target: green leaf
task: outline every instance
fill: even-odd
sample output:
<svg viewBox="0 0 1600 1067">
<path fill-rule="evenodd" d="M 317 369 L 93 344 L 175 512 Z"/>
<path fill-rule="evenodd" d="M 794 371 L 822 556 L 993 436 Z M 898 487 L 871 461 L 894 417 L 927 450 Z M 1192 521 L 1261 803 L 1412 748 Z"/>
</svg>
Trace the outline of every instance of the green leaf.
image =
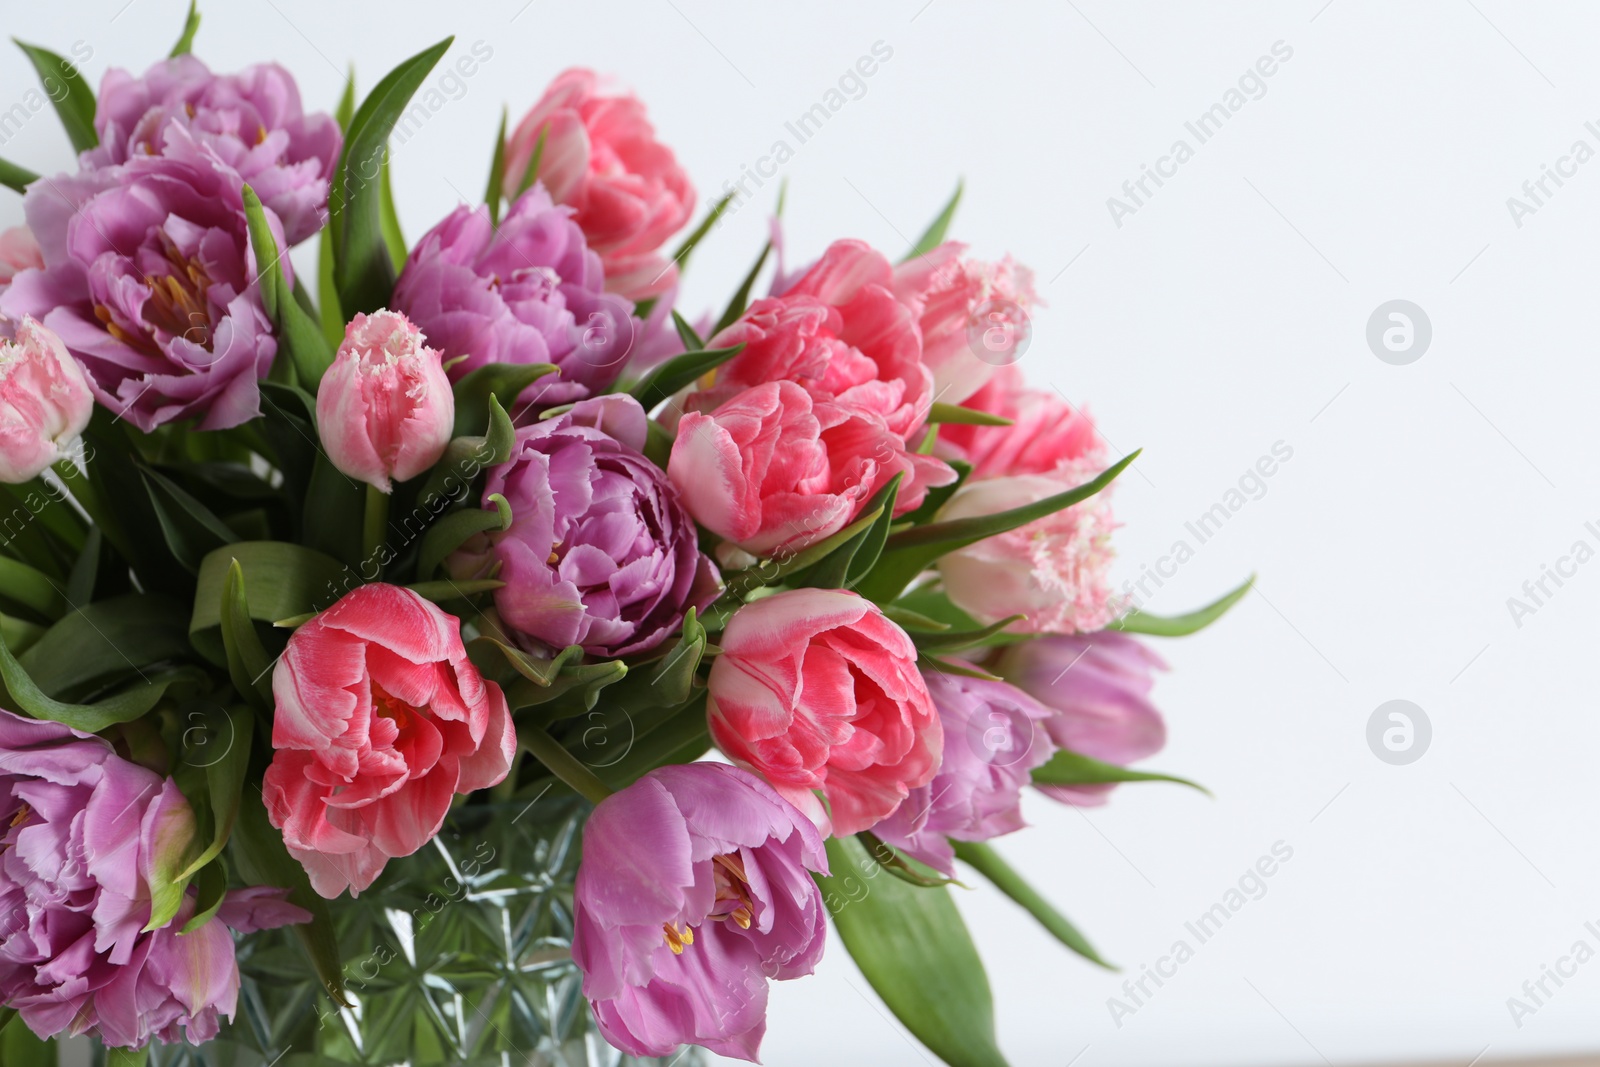
<svg viewBox="0 0 1600 1067">
<path fill-rule="evenodd" d="M 685 351 L 705 351 L 705 343 L 693 326 L 674 308 L 671 313 L 672 321 L 681 341 L 685 347 Z"/>
<path fill-rule="evenodd" d="M 13 1009 L 7 1008 L 5 1012 L 4 1027 L 0 1032 L 0 1063 L 8 1067 L 58 1067 L 58 1043 L 53 1040 L 43 1040 L 35 1036 Z M 124 1064 L 118 1067 L 128 1067 Z"/>
<path fill-rule="evenodd" d="M 38 641 L 46 631 L 44 627 L 0 613 L 0 640 L 15 650 L 19 656 Z"/>
<path fill-rule="evenodd" d="M 963 192 L 964 182 L 958 182 L 956 189 L 949 200 L 939 214 L 913 245 L 902 261 L 903 262 L 928 253 L 943 242 L 960 201 Z"/>
<path fill-rule="evenodd" d="M 1187 614 L 1169 617 L 1138 611 L 1126 615 L 1112 623 L 1108 628 L 1125 632 L 1155 636 L 1172 637 L 1185 636 L 1198 632 L 1217 620 L 1253 588 L 1254 575 L 1238 587 L 1212 603 Z"/>
<path fill-rule="evenodd" d="M 38 687 L 4 644 L 0 642 L 0 676 L 10 697 L 10 706 L 35 718 L 55 721 L 87 733 L 98 732 L 114 724 L 137 719 L 152 710 L 173 684 L 185 676 L 176 674 L 139 685 L 89 704 L 74 704 L 52 699 Z"/>
<path fill-rule="evenodd" d="M 76 153 L 81 153 L 98 146 L 99 142 L 94 126 L 96 103 L 94 94 L 76 65 L 51 51 L 13 39 L 18 46 L 27 55 L 41 79 L 46 96 L 50 98 Z"/>
<path fill-rule="evenodd" d="M 1000 677 L 971 662 L 963 660 L 949 660 L 940 658 L 919 650 L 918 657 L 919 669 L 925 673 L 936 672 L 974 678 L 989 681 L 1001 681 Z"/>
<path fill-rule="evenodd" d="M 342 963 L 338 940 L 327 901 L 313 891 L 303 868 L 287 851 L 281 834 L 269 820 L 262 793 L 253 784 L 243 795 L 230 843 L 233 864 L 246 884 L 272 886 L 290 889 L 288 900 L 312 913 L 311 923 L 295 926 L 296 931 L 325 990 L 336 1003 L 344 1007 Z M 282 811 L 278 822 L 287 822 L 289 814 Z"/>
<path fill-rule="evenodd" d="M 429 581 L 413 583 L 405 587 L 425 599 L 436 602 L 444 602 L 457 599 L 465 599 L 486 592 L 491 592 L 503 587 L 506 583 L 496 579 L 477 579 L 457 581 L 447 579 L 436 581 Z"/>
<path fill-rule="evenodd" d="M 0 594 L 13 601 L 49 619 L 56 619 L 66 610 L 67 604 L 62 592 L 50 578 L 27 564 L 6 556 L 0 556 Z"/>
<path fill-rule="evenodd" d="M 490 363 L 478 368 L 460 379 L 453 386 L 456 416 L 453 435 L 460 436 L 483 434 L 489 426 L 488 401 L 493 396 L 506 411 L 514 410 L 520 395 L 537 379 L 559 371 L 555 365 L 547 363 L 525 364 Z"/>
<path fill-rule="evenodd" d="M 385 246 L 388 250 L 396 278 L 403 268 L 407 255 L 407 247 L 399 219 L 392 188 L 392 171 L 389 165 L 388 155 L 386 151 L 382 163 L 380 182 L 380 226 Z"/>
<path fill-rule="evenodd" d="M 317 291 L 320 314 L 320 321 L 325 347 L 335 353 L 344 340 L 346 325 L 339 303 L 333 272 L 334 266 L 334 241 L 332 228 L 326 227 L 318 233 L 318 278 Z"/>
<path fill-rule="evenodd" d="M 1140 454 L 1136 450 L 1084 485 L 1030 504 L 989 515 L 976 516 L 912 527 L 890 536 L 877 566 L 857 587 L 857 591 L 875 601 L 882 602 L 896 598 L 913 579 L 942 555 L 999 533 L 1014 529 L 1083 501 L 1104 489 Z"/>
<path fill-rule="evenodd" d="M 539 134 L 529 160 L 520 178 L 516 196 L 513 200 L 518 199 L 535 183 L 545 147 L 548 130 L 548 124 L 540 129 Z"/>
<path fill-rule="evenodd" d="M 313 392 L 335 356 L 321 327 L 292 295 L 286 283 L 279 249 L 258 196 L 250 186 L 244 185 L 242 194 L 249 233 L 257 267 L 257 284 L 261 292 L 264 309 L 276 328 L 280 349 L 279 356 L 286 356 L 291 362 L 302 385 Z"/>
<path fill-rule="evenodd" d="M 582 645 L 570 645 L 550 657 L 536 657 L 498 639 L 486 636 L 477 639 L 498 649 L 517 672 L 530 681 L 541 687 L 550 687 L 565 666 L 581 661 L 583 654 Z"/>
<path fill-rule="evenodd" d="M 965 482 L 970 475 L 972 468 L 970 464 L 959 460 L 946 460 L 947 465 L 955 471 L 957 476 L 953 482 L 947 485 L 929 488 L 921 505 L 913 511 L 899 517 L 899 521 L 913 525 L 922 525 L 932 522 L 939 511 L 944 505 Z"/>
<path fill-rule="evenodd" d="M 991 990 L 981 960 L 947 888 L 921 888 L 893 878 L 874 877 L 877 867 L 858 840 L 828 839 L 826 846 L 831 874 L 815 876 L 842 942 L 887 1007 L 926 1047 L 952 1067 L 1007 1067 L 996 1041 Z"/>
<path fill-rule="evenodd" d="M 854 580 L 868 572 L 876 561 L 888 535 L 898 490 L 904 474 L 896 473 L 886 485 L 876 493 L 866 506 L 866 510 L 878 512 L 876 520 L 807 571 L 800 579 L 805 585 L 822 588 L 849 588 Z"/>
<path fill-rule="evenodd" d="M 113 1047 L 105 1049 L 105 1067 L 146 1067 L 151 1049 L 147 1044 L 144 1048 L 136 1049 Z"/>
<path fill-rule="evenodd" d="M 206 803 L 211 815 L 212 835 L 208 844 L 179 875 L 186 881 L 198 873 L 221 854 L 236 824 L 249 777 L 248 768 L 253 742 L 253 720 L 249 712 L 241 707 L 227 710 L 212 706 L 205 711 L 192 711 L 187 715 L 182 739 L 184 760 L 189 766 L 203 770 L 206 788 Z"/>
<path fill-rule="evenodd" d="M 691 607 L 686 614 L 679 639 L 665 658 L 661 660 L 649 677 L 653 701 L 663 706 L 681 705 L 689 699 L 694 690 L 696 674 L 707 645 L 707 632 L 697 618 L 697 611 Z"/>
<path fill-rule="evenodd" d="M 501 119 L 497 135 L 485 197 L 491 223 L 494 228 L 498 226 L 504 198 L 503 186 L 508 118 L 508 109 L 503 107 Z"/>
<path fill-rule="evenodd" d="M 944 424 L 956 424 L 986 426 L 1013 426 L 1013 420 L 987 412 L 960 405 L 934 401 L 928 419 L 929 423 Z"/>
<path fill-rule="evenodd" d="M 4 160 L 0 160 L 0 184 L 18 193 L 24 193 L 29 185 L 38 179 L 39 175 L 27 169 Z"/>
<path fill-rule="evenodd" d="M 244 596 L 250 618 L 268 623 L 328 607 L 361 580 L 333 558 L 303 546 L 273 541 L 238 542 L 214 551 L 203 560 L 197 580 L 194 608 L 189 624 L 189 640 L 210 661 L 219 665 L 227 663 L 224 643 L 220 630 L 224 590 L 235 560 L 242 567 Z"/>
<path fill-rule="evenodd" d="M 387 142 L 395 124 L 419 86 L 453 42 L 452 36 L 403 62 L 377 84 L 353 117 L 339 164 L 335 170 L 329 208 L 338 239 L 335 255 L 335 278 L 343 314 L 375 311 L 389 301 L 398 272 L 384 236 L 381 175 L 387 156 Z"/>
<path fill-rule="evenodd" d="M 907 855 L 885 842 L 869 831 L 864 831 L 855 835 L 868 853 L 885 871 L 909 884 L 923 888 L 933 888 L 955 883 L 955 879 L 948 877 Z"/>
<path fill-rule="evenodd" d="M 69 700 L 96 692 L 115 682 L 126 680 L 155 665 L 187 658 L 189 649 L 183 626 L 183 610 L 175 601 L 149 594 L 129 594 L 86 604 L 53 624 L 28 651 L 18 654 L 18 662 L 41 691 L 57 699 Z"/>
<path fill-rule="evenodd" d="M 1109 970 L 1119 969 L 1101 957 L 1084 935 L 1041 896 L 988 844 L 951 840 L 956 857 L 974 868 L 1004 894 L 1031 914 L 1050 933 L 1069 949 L 1088 960 Z"/>
<path fill-rule="evenodd" d="M 1014 623 L 1022 620 L 1026 617 L 1018 613 L 986 627 L 960 631 L 949 631 L 930 634 L 914 634 L 913 639 L 919 650 L 930 652 L 957 652 L 984 645 Z"/>
<path fill-rule="evenodd" d="M 733 358 L 744 348 L 743 343 L 726 348 L 709 350 L 688 351 L 663 362 L 654 368 L 628 390 L 648 412 L 684 387 L 694 382 L 703 375 Z"/>
<path fill-rule="evenodd" d="M 512 516 L 509 504 L 500 493 L 491 494 L 485 503 L 494 503 L 494 508 L 466 508 L 446 516 L 429 528 L 420 545 L 416 573 L 419 580 L 428 581 L 447 556 L 476 534 L 493 529 L 503 531 L 510 528 Z"/>
<path fill-rule="evenodd" d="M 150 468 L 140 467 L 140 474 L 164 538 L 174 557 L 187 569 L 195 572 L 206 554 L 237 539 L 232 530 L 199 501 L 171 481 Z"/>
<path fill-rule="evenodd" d="M 1032 784 L 1070 786 L 1130 782 L 1158 781 L 1185 785 L 1210 797 L 1210 792 L 1202 786 L 1188 779 L 1165 774 L 1139 771 L 1094 759 L 1062 748 L 1048 761 L 1032 771 Z"/>
<path fill-rule="evenodd" d="M 706 216 L 685 239 L 674 252 L 672 262 L 677 264 L 680 275 L 686 270 L 689 259 L 693 252 L 709 233 L 726 210 L 735 196 L 734 192 L 729 192 L 714 204 Z M 702 343 L 691 347 L 703 347 Z"/>
<path fill-rule="evenodd" d="M 254 628 L 245 594 L 243 569 L 237 559 L 231 559 L 223 587 L 220 610 L 220 633 L 230 678 L 236 691 L 258 711 L 269 712 L 273 706 L 270 675 L 272 661 Z"/>
<path fill-rule="evenodd" d="M 772 245 L 770 240 L 765 246 L 727 307 L 711 331 L 713 337 L 739 319 L 747 308 L 751 293 L 760 272 L 772 251 Z"/>
<path fill-rule="evenodd" d="M 725 576 L 725 588 L 719 604 L 732 600 L 741 600 L 754 589 L 773 584 L 818 562 L 871 527 L 882 514 L 882 508 L 868 508 L 861 516 L 848 526 L 829 537 L 798 552 L 773 556 L 750 567 Z"/>
<path fill-rule="evenodd" d="M 175 57 L 191 53 L 194 40 L 201 22 L 196 0 L 191 1 L 182 33 L 170 52 L 168 57 Z"/>
</svg>

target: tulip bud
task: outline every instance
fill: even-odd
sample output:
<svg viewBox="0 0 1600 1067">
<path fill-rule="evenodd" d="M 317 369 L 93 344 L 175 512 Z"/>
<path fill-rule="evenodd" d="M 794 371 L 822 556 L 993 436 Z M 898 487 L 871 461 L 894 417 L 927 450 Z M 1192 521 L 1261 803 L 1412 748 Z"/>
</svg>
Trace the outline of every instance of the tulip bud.
<svg viewBox="0 0 1600 1067">
<path fill-rule="evenodd" d="M 388 494 L 394 481 L 409 481 L 438 462 L 450 440 L 454 419 L 454 397 L 438 351 L 426 346 L 422 332 L 401 313 L 381 309 L 371 315 L 359 314 L 350 322 L 334 363 L 322 377 L 317 396 L 317 419 L 322 443 L 331 462 L 344 474 L 367 483 Z"/>
<path fill-rule="evenodd" d="M 26 482 L 69 453 L 71 444 L 89 422 L 94 400 L 84 374 L 56 334 L 26 315 L 21 321 L 13 341 L 0 340 L 0 483 L 15 484 Z"/>
</svg>

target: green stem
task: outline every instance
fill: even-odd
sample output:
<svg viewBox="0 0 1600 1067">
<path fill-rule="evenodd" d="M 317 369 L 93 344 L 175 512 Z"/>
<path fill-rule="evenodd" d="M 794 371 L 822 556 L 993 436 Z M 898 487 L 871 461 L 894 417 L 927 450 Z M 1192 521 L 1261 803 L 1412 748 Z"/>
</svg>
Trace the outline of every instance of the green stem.
<svg viewBox="0 0 1600 1067">
<path fill-rule="evenodd" d="M 536 727 L 524 725 L 518 731 L 521 742 L 550 772 L 592 803 L 598 804 L 612 794 L 611 790 L 590 770 L 545 731 Z"/>
<path fill-rule="evenodd" d="M 372 560 L 385 539 L 389 507 L 389 496 L 377 487 L 369 484 L 366 489 L 366 498 L 363 525 L 363 560 Z"/>
<path fill-rule="evenodd" d="M 1048 931 L 1070 949 L 1086 959 L 1112 970 L 1117 969 L 1101 957 L 1080 931 L 1035 890 L 988 844 L 951 840 L 955 856 L 979 872 L 1004 894 L 1031 914 Z"/>
</svg>

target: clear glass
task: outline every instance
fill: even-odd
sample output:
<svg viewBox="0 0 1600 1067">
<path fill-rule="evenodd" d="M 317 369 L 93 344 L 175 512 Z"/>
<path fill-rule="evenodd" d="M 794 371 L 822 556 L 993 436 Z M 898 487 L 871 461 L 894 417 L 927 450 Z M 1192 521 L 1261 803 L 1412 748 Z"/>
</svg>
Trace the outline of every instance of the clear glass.
<svg viewBox="0 0 1600 1067">
<path fill-rule="evenodd" d="M 697 1067 L 705 1061 L 697 1048 L 664 1060 L 640 1060 L 615 1051 L 595 1030 L 570 953 L 572 894 L 583 822 L 590 807 L 578 799 L 547 799 L 525 806 L 465 806 L 456 811 L 434 842 L 413 856 L 391 862 L 378 882 L 354 901 L 343 897 L 333 905 L 343 953 L 349 1009 L 339 1009 L 323 994 L 292 931 L 266 931 L 245 937 L 239 945 L 242 986 L 237 1017 L 204 1047 L 158 1046 L 152 1050 L 151 1067 L 321 1067 L 328 1064 L 488 1067 L 628 1067 L 639 1065 Z"/>
</svg>

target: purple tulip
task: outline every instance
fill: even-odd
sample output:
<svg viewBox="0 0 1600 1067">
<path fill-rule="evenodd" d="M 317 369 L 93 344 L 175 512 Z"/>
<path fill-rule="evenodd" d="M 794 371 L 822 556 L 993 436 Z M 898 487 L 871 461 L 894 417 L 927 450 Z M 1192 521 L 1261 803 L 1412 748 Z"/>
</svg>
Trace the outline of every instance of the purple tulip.
<svg viewBox="0 0 1600 1067">
<path fill-rule="evenodd" d="M 201 430 L 233 428 L 259 415 L 259 379 L 268 373 L 277 345 L 261 302 L 243 208 L 240 178 L 180 125 L 167 126 L 163 156 L 136 156 L 124 165 L 39 180 L 31 185 L 24 202 L 29 224 L 41 247 L 45 269 L 20 272 L 0 297 L 0 314 L 17 321 L 29 314 L 55 332 L 84 367 L 98 401 L 145 432 L 176 419 L 197 418 Z M 267 221 L 281 247 L 284 235 L 276 216 L 267 211 Z M 279 261 L 292 285 L 292 269 L 287 255 Z"/>
<path fill-rule="evenodd" d="M 296 82 L 286 70 L 275 64 L 253 66 L 233 75 L 216 75 L 191 54 L 160 61 L 139 78 L 119 69 L 108 70 L 101 84 L 94 124 L 102 143 L 82 157 L 84 167 L 94 169 L 123 164 L 136 157 L 165 154 L 172 127 L 182 127 L 220 163 L 236 172 L 282 220 L 289 243 L 299 243 L 320 229 L 326 217 L 330 175 L 341 150 L 342 136 L 337 123 L 327 113 L 304 114 Z"/>
<path fill-rule="evenodd" d="M 1011 684 L 941 672 L 924 672 L 923 676 L 944 728 L 945 743 L 939 771 L 931 783 L 913 791 L 897 811 L 872 829 L 880 839 L 949 877 L 954 875 L 954 855 L 949 840 L 984 841 L 1024 828 L 1019 799 L 1033 769 L 1047 761 L 1057 748 L 1043 726 L 1055 713 Z"/>
<path fill-rule="evenodd" d="M 1157 669 L 1167 669 L 1163 660 L 1131 636 L 1113 631 L 1046 637 L 1007 647 L 993 669 L 1054 711 L 1044 725 L 1052 741 L 1061 748 L 1108 763 L 1126 765 L 1156 753 L 1165 745 L 1166 727 L 1161 715 L 1147 698 Z M 1042 786 L 1040 791 L 1065 803 L 1086 806 L 1102 805 L 1115 784 L 1072 786 Z"/>
<path fill-rule="evenodd" d="M 506 627 L 556 650 L 576 643 L 596 656 L 618 657 L 651 649 L 679 627 L 689 606 L 703 610 L 718 593 L 720 577 L 715 566 L 698 548 L 696 527 L 662 471 L 641 454 L 647 435 L 647 415 L 632 397 L 616 393 L 579 402 L 570 411 L 519 429 L 509 460 L 489 471 L 484 495 L 502 494 L 510 506 L 512 525 L 471 540 L 448 564 L 460 579 L 486 573 L 498 562 L 497 577 L 506 584 L 495 591 L 496 605 Z"/>
<path fill-rule="evenodd" d="M 546 408 L 601 393 L 618 378 L 641 330 L 628 300 L 604 291 L 605 280 L 599 256 L 588 248 L 569 208 L 555 206 L 542 185 L 536 184 L 521 196 L 496 228 L 484 208 L 459 207 L 416 243 L 398 282 L 391 304 L 420 326 L 428 341 L 454 363 L 451 372 L 456 379 L 486 364 L 555 364 L 561 372 L 534 383 L 521 397 L 523 404 Z"/>
<path fill-rule="evenodd" d="M 38 1037 L 91 1032 L 108 1046 L 141 1047 L 150 1040 L 203 1042 L 217 1035 L 219 1014 L 232 1017 L 240 983 L 230 928 L 240 932 L 310 920 L 308 912 L 282 901 L 282 891 L 258 888 L 231 892 L 215 917 L 188 934 L 178 933 L 195 911 L 195 893 L 191 888 L 171 924 L 144 933 L 151 916 L 150 883 L 160 873 L 173 874 L 191 853 L 195 815 L 173 781 L 116 755 L 108 741 L 51 722 L 31 720 L 0 710 L 0 997 Z"/>
<path fill-rule="evenodd" d="M 755 1061 L 764 1032 L 767 982 L 811 974 L 824 948 L 826 914 L 819 889 L 807 871 L 828 871 L 820 834 L 807 818 L 754 775 L 724 764 L 702 762 L 661 767 L 598 805 L 584 828 L 582 859 L 575 886 L 573 956 L 583 974 L 583 989 L 603 1035 L 616 1047 L 636 1056 L 666 1056 L 682 1043 L 699 1044 L 721 1055 Z"/>
</svg>

